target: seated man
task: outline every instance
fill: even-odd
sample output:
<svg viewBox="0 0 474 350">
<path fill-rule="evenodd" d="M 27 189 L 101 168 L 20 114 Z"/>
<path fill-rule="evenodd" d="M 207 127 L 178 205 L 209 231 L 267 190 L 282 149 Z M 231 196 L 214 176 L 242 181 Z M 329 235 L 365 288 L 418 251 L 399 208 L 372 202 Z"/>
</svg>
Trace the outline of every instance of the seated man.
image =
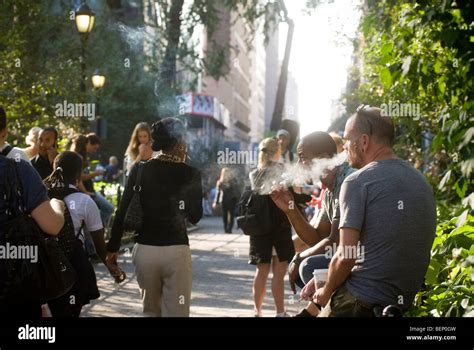
<svg viewBox="0 0 474 350">
<path fill-rule="evenodd" d="M 104 175 L 103 176 L 106 182 L 116 182 L 120 176 L 122 176 L 123 172 L 120 168 L 119 170 L 119 165 L 118 158 L 115 156 L 111 156 L 109 159 L 109 164 L 106 166 Z"/>
<path fill-rule="evenodd" d="M 310 280 L 314 269 L 327 269 L 331 258 L 326 253 L 339 243 L 339 210 L 338 197 L 341 186 L 345 178 L 355 170 L 345 162 L 332 169 L 328 169 L 321 179 L 322 184 L 326 187 L 322 200 L 322 207 L 310 223 L 306 219 L 301 211 L 290 205 L 294 200 L 292 193 L 283 189 L 277 190 L 272 193 L 272 198 L 276 204 L 288 217 L 296 233 L 310 248 L 296 254 L 289 266 L 289 275 L 291 288 L 296 294 L 295 283 L 302 287 Z M 299 160 L 303 167 L 310 168 L 317 159 L 334 157 L 337 153 L 336 144 L 329 134 L 319 131 L 310 134 L 303 138 L 297 148 Z"/>
<path fill-rule="evenodd" d="M 316 290 L 313 300 L 315 306 L 325 307 L 318 316 L 345 317 L 371 317 L 375 306 L 384 306 L 397 304 L 402 311 L 410 307 L 416 294 L 423 282 L 430 258 L 430 253 L 435 234 L 436 224 L 436 208 L 432 189 L 422 174 L 406 162 L 398 158 L 393 152 L 394 128 L 392 120 L 388 117 L 382 117 L 380 109 L 363 106 L 347 122 L 344 136 L 347 141 L 345 148 L 348 152 L 349 163 L 360 170 L 350 175 L 343 183 L 339 199 L 341 215 L 339 224 L 340 239 L 336 254 L 330 263 L 327 281 L 323 287 Z M 359 243 L 364 253 L 360 258 L 349 253 L 355 251 Z"/>
</svg>

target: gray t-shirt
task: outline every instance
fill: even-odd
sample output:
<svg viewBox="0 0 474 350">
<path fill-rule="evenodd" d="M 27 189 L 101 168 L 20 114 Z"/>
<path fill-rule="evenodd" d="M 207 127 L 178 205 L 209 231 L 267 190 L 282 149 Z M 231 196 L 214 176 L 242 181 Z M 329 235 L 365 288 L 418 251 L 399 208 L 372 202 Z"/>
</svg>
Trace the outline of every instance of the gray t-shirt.
<svg viewBox="0 0 474 350">
<path fill-rule="evenodd" d="M 395 159 L 373 162 L 347 177 L 342 187 L 340 195 L 340 207 L 341 215 L 339 228 L 352 228 L 360 231 L 360 248 L 361 256 L 345 284 L 348 291 L 362 301 L 384 305 L 396 304 L 404 308 L 409 307 L 423 282 L 430 258 L 430 253 L 436 230 L 436 208 L 432 189 L 422 174 L 405 161 Z"/>
</svg>

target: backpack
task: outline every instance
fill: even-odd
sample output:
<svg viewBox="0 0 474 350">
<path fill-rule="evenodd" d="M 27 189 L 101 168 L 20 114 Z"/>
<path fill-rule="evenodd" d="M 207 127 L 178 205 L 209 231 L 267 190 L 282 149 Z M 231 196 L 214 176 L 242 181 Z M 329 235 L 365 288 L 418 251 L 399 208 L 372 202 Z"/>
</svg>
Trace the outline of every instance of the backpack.
<svg viewBox="0 0 474 350">
<path fill-rule="evenodd" d="M 2 291 L 0 299 L 8 303 L 45 302 L 61 296 L 68 292 L 74 284 L 77 276 L 69 261 L 59 246 L 57 238 L 43 233 L 37 224 L 27 211 L 24 201 L 23 188 L 15 160 L 7 159 L 5 177 L 5 194 L 6 211 L 5 236 L 6 244 L 17 249 L 31 250 L 31 258 L 25 257 L 6 259 L 4 263 L 6 274 L 5 286 Z"/>
<path fill-rule="evenodd" d="M 88 257 L 83 245 L 83 241 L 80 237 L 84 235 L 84 221 L 78 232 L 75 232 L 74 226 L 68 206 L 66 204 L 64 215 L 65 223 L 62 230 L 58 235 L 63 250 L 68 252 L 68 257 L 71 264 L 77 273 L 78 277 L 76 282 L 69 292 L 59 298 L 48 303 L 54 316 L 62 316 L 66 317 L 71 315 L 66 313 L 69 312 L 71 296 L 74 296 L 75 302 L 81 306 L 87 304 L 92 300 L 97 299 L 101 296 L 97 286 L 95 271 Z M 49 190 L 48 194 L 50 198 L 54 198 L 62 200 L 69 195 L 75 193 L 83 193 L 75 188 L 68 188 L 61 191 L 61 194 L 53 190 Z"/>
</svg>

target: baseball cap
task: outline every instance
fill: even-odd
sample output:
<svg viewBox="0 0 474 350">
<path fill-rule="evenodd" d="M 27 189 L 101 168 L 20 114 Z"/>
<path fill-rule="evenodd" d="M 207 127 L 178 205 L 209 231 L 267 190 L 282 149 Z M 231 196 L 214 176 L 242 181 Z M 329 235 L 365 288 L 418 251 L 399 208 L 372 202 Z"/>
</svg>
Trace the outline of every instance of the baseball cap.
<svg viewBox="0 0 474 350">
<path fill-rule="evenodd" d="M 290 134 L 287 130 L 283 129 L 282 129 L 278 130 L 278 131 L 276 136 L 278 137 L 283 136 L 287 136 L 285 137 L 290 138 Z"/>
</svg>

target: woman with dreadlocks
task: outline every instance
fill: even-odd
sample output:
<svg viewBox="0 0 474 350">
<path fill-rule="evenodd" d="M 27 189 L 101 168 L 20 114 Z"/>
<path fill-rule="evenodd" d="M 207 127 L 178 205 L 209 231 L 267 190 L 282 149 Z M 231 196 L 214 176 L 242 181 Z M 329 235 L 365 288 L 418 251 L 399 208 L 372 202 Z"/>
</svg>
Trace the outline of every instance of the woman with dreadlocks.
<svg viewBox="0 0 474 350">
<path fill-rule="evenodd" d="M 70 229 L 74 231 L 74 243 L 70 259 L 78 275 L 78 280 L 72 290 L 64 296 L 49 303 L 53 317 L 78 317 L 81 311 L 82 306 L 99 297 L 95 275 L 93 268 L 86 256 L 83 245 L 86 231 L 90 233 L 99 256 L 117 282 L 122 282 L 126 277 L 124 272 L 115 264 L 107 264 L 103 225 L 98 207 L 91 197 L 81 192 L 77 187 L 81 177 L 82 169 L 82 159 L 76 152 L 67 151 L 58 155 L 54 162 L 54 172 L 44 180 L 50 198 L 55 198 L 63 200 L 67 209 L 65 213 L 65 230 L 70 223 Z"/>
</svg>

